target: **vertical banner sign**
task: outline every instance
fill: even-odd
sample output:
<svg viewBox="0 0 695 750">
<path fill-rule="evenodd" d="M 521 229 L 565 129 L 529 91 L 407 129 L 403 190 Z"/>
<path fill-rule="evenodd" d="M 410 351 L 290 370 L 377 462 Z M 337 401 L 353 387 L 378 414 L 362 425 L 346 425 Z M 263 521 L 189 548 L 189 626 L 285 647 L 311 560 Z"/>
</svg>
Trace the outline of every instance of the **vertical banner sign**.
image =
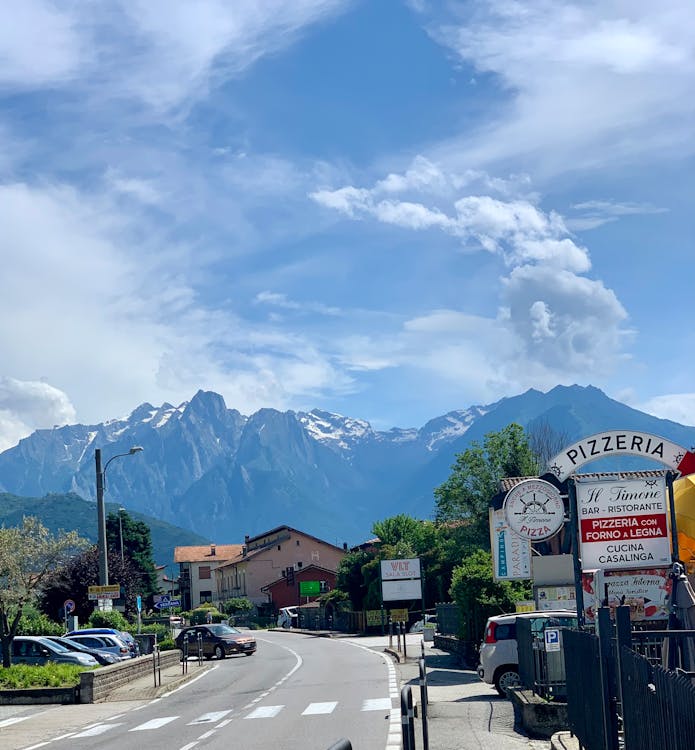
<svg viewBox="0 0 695 750">
<path fill-rule="evenodd" d="M 580 474 L 574 477 L 576 489 L 581 561 L 584 570 L 596 568 L 603 571 L 668 566 L 671 562 L 671 548 L 665 480 L 664 476 L 634 479 L 602 481 L 582 481 Z"/>
<path fill-rule="evenodd" d="M 521 579 L 531 579 L 531 542 L 520 537 L 510 529 L 503 509 L 497 510 L 490 509 L 490 524 L 491 546 L 493 561 L 493 575 L 496 580 Z"/>
</svg>

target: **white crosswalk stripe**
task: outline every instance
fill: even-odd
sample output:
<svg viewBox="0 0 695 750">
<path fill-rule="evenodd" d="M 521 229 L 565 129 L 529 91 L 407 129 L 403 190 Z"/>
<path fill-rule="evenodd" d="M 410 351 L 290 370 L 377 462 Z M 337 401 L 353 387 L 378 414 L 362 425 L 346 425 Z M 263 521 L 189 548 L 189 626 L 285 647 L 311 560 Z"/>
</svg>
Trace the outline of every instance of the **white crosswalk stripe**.
<svg viewBox="0 0 695 750">
<path fill-rule="evenodd" d="M 143 731 L 157 729 L 179 718 L 178 716 L 171 716 L 169 717 L 160 717 L 146 722 L 140 725 L 129 730 L 130 732 L 137 731 Z"/>
<path fill-rule="evenodd" d="M 253 710 L 251 713 L 244 717 L 246 719 L 273 718 L 284 708 L 283 704 L 278 706 L 260 706 Z"/>
<path fill-rule="evenodd" d="M 392 702 L 391 698 L 375 698 L 373 699 L 364 699 L 362 706 L 361 711 L 392 710 Z"/>
<path fill-rule="evenodd" d="M 333 702 L 322 702 L 310 703 L 302 713 L 302 715 L 331 714 L 337 705 L 337 702 Z"/>
<path fill-rule="evenodd" d="M 104 724 L 99 724 L 72 736 L 75 738 L 88 737 L 97 736 L 106 732 L 113 728 L 117 727 L 121 725 L 121 723 L 108 723 Z"/>
<path fill-rule="evenodd" d="M 230 713 L 231 709 L 223 711 L 206 713 L 190 722 L 188 725 L 194 725 L 206 723 L 211 723 L 216 722 L 222 719 Z"/>
</svg>

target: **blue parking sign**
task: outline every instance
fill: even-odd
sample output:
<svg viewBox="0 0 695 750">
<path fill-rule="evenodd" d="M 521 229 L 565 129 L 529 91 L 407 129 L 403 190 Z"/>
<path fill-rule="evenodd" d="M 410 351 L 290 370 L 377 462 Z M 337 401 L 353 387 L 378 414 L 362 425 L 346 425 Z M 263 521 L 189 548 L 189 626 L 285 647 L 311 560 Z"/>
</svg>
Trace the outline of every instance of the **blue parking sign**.
<svg viewBox="0 0 695 750">
<path fill-rule="evenodd" d="M 560 633 L 559 629 L 554 628 L 544 630 L 544 639 L 546 652 L 561 651 L 560 640 Z"/>
</svg>

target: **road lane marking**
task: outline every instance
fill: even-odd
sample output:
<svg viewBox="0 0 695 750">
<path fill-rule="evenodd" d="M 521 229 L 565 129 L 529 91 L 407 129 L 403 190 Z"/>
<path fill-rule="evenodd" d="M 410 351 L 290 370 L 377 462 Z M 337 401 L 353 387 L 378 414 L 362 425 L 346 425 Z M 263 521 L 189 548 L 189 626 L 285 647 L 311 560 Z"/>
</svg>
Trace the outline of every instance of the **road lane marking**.
<svg viewBox="0 0 695 750">
<path fill-rule="evenodd" d="M 257 707 L 252 712 L 243 718 L 247 719 L 274 718 L 284 707 L 284 705 L 279 705 L 275 706 L 269 706 Z"/>
<path fill-rule="evenodd" d="M 188 687 L 218 668 L 218 665 L 212 667 L 208 667 L 203 673 L 187 681 L 170 691 L 161 695 L 157 698 L 153 699 L 150 703 L 144 705 L 149 705 L 169 696 L 178 691 Z"/>
<path fill-rule="evenodd" d="M 144 731 L 148 730 L 157 729 L 180 717 L 177 716 L 170 716 L 168 717 L 161 717 L 153 719 L 129 730 L 130 732 L 137 731 Z"/>
<path fill-rule="evenodd" d="M 31 717 L 29 716 L 24 716 L 20 717 L 14 717 L 0 721 L 0 728 L 8 726 L 25 720 Z"/>
<path fill-rule="evenodd" d="M 226 719 L 216 725 L 216 729 L 222 728 L 231 723 L 232 719 L 230 718 L 231 719 Z"/>
<path fill-rule="evenodd" d="M 194 725 L 204 723 L 210 723 L 218 721 L 222 719 L 230 713 L 231 709 L 222 711 L 215 712 L 211 712 L 204 714 L 199 717 L 188 723 L 188 725 Z"/>
<path fill-rule="evenodd" d="M 41 742 L 39 743 L 34 745 L 27 748 L 24 749 L 26 750 L 36 750 L 49 744 L 49 742 Z"/>
<path fill-rule="evenodd" d="M 121 725 L 123 723 L 119 722 L 117 723 L 109 723 L 99 724 L 92 726 L 87 729 L 73 735 L 74 738 L 98 736 L 98 735 L 102 734 L 111 729 Z"/>
<path fill-rule="evenodd" d="M 181 748 L 179 749 L 182 750 L 190 750 L 198 744 L 198 741 L 194 741 L 190 743 L 189 743 Z"/>
<path fill-rule="evenodd" d="M 199 741 L 205 739 L 206 739 L 214 734 L 215 734 L 215 729 L 209 731 L 202 734 L 198 739 Z"/>
<path fill-rule="evenodd" d="M 391 698 L 374 698 L 372 699 L 366 699 L 363 701 L 361 711 L 392 710 L 392 702 Z"/>
<path fill-rule="evenodd" d="M 302 713 L 302 715 L 331 714 L 337 705 L 336 701 L 332 702 L 320 702 L 310 703 Z"/>
</svg>

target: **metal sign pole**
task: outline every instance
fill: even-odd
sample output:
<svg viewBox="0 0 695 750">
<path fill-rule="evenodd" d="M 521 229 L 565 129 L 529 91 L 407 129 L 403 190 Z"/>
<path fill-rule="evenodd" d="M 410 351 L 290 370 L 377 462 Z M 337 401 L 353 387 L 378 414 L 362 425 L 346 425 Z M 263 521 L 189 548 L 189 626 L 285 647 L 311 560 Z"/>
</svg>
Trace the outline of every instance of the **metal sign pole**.
<svg viewBox="0 0 695 750">
<path fill-rule="evenodd" d="M 580 557 L 579 542 L 579 536 L 580 532 L 579 527 L 576 491 L 574 480 L 571 477 L 568 481 L 568 494 L 570 510 L 570 527 L 569 532 L 571 539 L 573 562 L 575 593 L 576 604 L 577 608 L 578 625 L 581 629 L 585 624 L 583 600 L 582 571 L 582 565 Z"/>
</svg>

